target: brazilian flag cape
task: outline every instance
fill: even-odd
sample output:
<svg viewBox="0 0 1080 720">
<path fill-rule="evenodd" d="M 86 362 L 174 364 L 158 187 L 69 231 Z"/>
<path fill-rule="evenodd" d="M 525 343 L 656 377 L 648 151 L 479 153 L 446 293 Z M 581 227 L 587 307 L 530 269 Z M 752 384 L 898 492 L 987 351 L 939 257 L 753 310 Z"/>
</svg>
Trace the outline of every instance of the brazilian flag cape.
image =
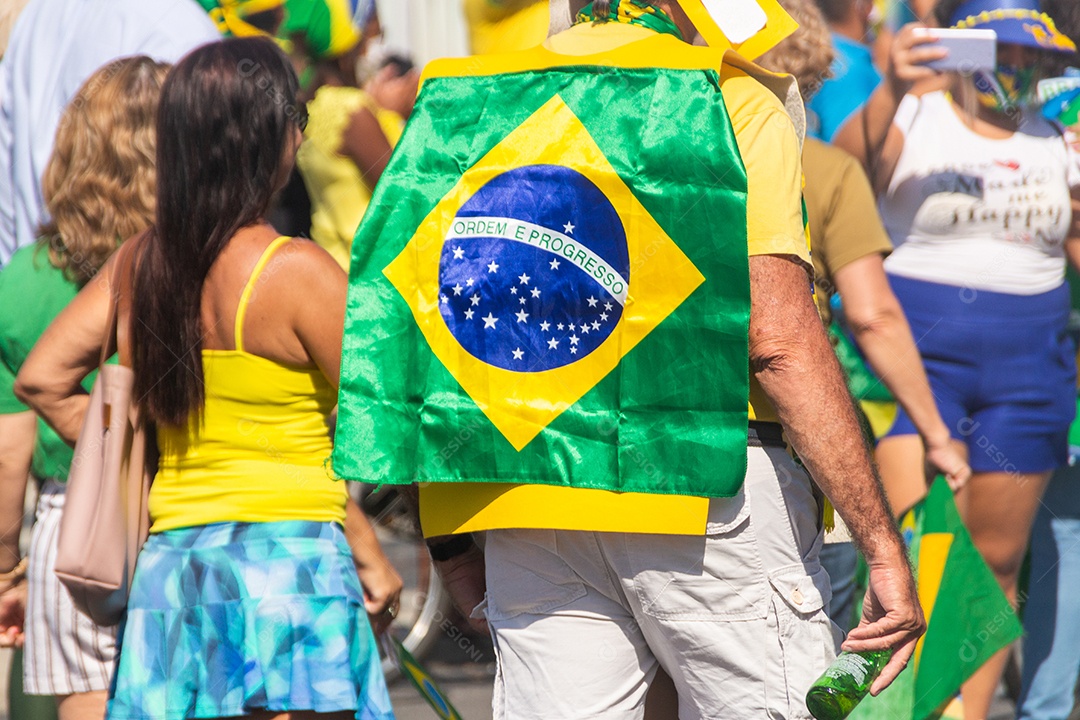
<svg viewBox="0 0 1080 720">
<path fill-rule="evenodd" d="M 964 682 L 995 653 L 1021 636 L 1022 628 L 1014 610 L 976 548 L 962 522 L 950 489 L 944 479 L 938 478 L 925 499 L 904 517 L 901 526 L 916 575 L 920 602 L 928 623 L 927 631 L 916 647 L 912 662 L 888 688 L 876 697 L 867 697 L 849 717 L 857 720 L 923 720 L 941 718 Z"/>
<path fill-rule="evenodd" d="M 748 406 L 748 344 L 749 294 L 745 171 L 719 84 L 723 53 L 659 34 L 601 55 L 570 57 L 539 48 L 507 55 L 438 61 L 427 68 L 414 113 L 376 190 L 354 241 L 342 360 L 339 420 L 332 466 L 339 477 L 378 483 L 447 482 L 511 482 L 706 497 L 734 495 L 745 477 Z"/>
</svg>

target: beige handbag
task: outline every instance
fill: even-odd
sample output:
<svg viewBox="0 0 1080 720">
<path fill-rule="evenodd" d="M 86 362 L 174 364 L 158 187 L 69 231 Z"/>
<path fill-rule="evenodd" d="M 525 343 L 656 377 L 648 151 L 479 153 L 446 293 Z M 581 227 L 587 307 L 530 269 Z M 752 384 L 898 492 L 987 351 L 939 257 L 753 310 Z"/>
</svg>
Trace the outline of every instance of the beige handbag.
<svg viewBox="0 0 1080 720">
<path fill-rule="evenodd" d="M 156 439 L 139 420 L 137 404 L 132 399 L 134 375 L 130 367 L 105 363 L 115 342 L 118 298 L 114 295 L 98 373 L 90 397 L 88 409 L 75 449 L 67 486 L 65 506 L 60 524 L 55 573 L 70 592 L 74 604 L 100 626 L 120 623 L 125 611 L 137 556 L 149 533 L 148 496 L 150 484 L 156 468 Z"/>
</svg>

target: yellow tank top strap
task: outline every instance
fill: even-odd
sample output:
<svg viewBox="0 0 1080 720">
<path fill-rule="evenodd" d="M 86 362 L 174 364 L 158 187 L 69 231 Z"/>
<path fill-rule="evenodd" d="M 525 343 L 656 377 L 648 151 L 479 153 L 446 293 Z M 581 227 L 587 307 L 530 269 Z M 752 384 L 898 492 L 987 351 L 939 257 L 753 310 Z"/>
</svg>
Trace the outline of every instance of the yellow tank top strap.
<svg viewBox="0 0 1080 720">
<path fill-rule="evenodd" d="M 237 307 L 234 331 L 235 350 L 244 352 L 243 339 L 243 325 L 248 305 L 258 279 L 274 252 L 292 238 L 283 235 L 270 243 L 263 252 L 255 266 L 243 290 Z"/>
</svg>

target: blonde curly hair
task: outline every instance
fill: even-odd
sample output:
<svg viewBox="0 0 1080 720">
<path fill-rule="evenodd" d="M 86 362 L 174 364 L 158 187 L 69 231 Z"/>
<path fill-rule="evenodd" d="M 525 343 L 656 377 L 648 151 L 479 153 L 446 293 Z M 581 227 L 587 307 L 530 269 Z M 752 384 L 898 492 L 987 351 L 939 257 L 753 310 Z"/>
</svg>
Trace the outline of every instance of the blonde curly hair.
<svg viewBox="0 0 1080 720">
<path fill-rule="evenodd" d="M 82 86 L 61 117 L 52 154 L 43 177 L 43 196 L 51 219 L 40 228 L 41 242 L 47 244 L 50 263 L 76 284 L 85 284 L 104 264 L 121 242 L 152 225 L 155 215 L 155 190 L 156 118 L 161 88 L 169 67 L 143 55 L 117 60 L 97 70 Z"/>
<path fill-rule="evenodd" d="M 781 4 L 800 26 L 793 34 L 767 53 L 755 61 L 764 69 L 794 75 L 805 103 L 820 89 L 823 82 L 832 76 L 831 69 L 835 54 L 829 29 L 821 12 L 814 0 L 779 0 Z"/>
</svg>

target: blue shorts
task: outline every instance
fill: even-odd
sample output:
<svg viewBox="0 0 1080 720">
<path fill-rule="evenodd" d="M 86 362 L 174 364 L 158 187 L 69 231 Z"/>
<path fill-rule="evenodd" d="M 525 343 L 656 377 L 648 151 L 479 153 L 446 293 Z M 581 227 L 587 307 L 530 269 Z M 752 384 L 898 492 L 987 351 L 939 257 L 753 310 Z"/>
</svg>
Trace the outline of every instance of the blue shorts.
<svg viewBox="0 0 1080 720">
<path fill-rule="evenodd" d="M 1076 412 L 1076 348 L 1066 331 L 1071 302 L 1067 285 L 1032 297 L 963 288 L 890 276 L 890 283 L 905 312 L 922 357 L 939 410 L 953 437 L 967 444 L 972 469 L 976 472 L 1039 473 L 1067 465 L 1068 431 Z M 908 415 L 901 409 L 887 436 L 918 434 Z"/>
</svg>

